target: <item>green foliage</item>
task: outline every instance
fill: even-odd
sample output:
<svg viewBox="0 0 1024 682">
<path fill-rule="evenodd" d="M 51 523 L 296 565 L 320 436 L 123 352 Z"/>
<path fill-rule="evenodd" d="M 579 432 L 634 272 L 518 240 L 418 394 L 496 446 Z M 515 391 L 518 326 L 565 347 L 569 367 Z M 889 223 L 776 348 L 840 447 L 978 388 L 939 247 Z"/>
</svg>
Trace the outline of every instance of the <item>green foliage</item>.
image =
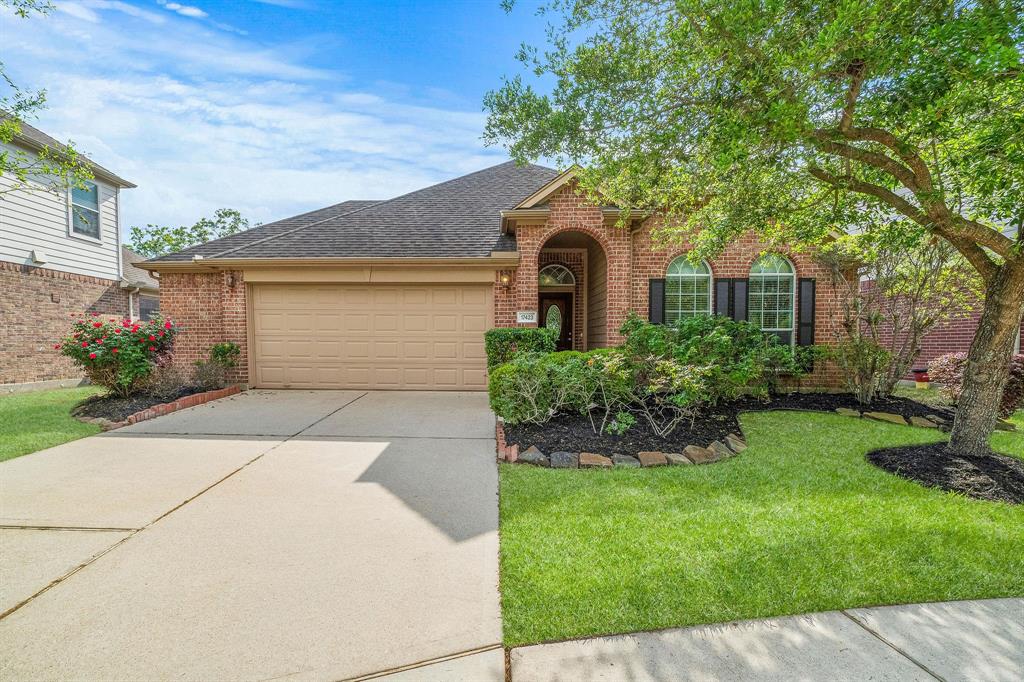
<svg viewBox="0 0 1024 682">
<path fill-rule="evenodd" d="M 196 361 L 193 375 L 195 384 L 207 391 L 223 388 L 227 383 L 230 370 L 237 366 L 238 359 L 240 355 L 240 347 L 232 342 L 222 342 L 212 345 L 209 351 L 208 359 Z"/>
<path fill-rule="evenodd" d="M 554 77 L 553 92 L 543 95 L 517 75 L 484 99 L 490 114 L 484 138 L 504 144 L 519 161 L 545 157 L 585 166 L 579 176 L 584 190 L 620 207 L 666 210 L 668 230 L 690 232 L 702 255 L 717 252 L 731 238 L 750 229 L 780 240 L 820 242 L 831 230 L 891 217 L 894 211 L 935 227 L 921 215 L 941 204 L 954 215 L 983 221 L 976 239 L 1011 248 L 992 227 L 999 222 L 1018 226 L 1024 216 L 1019 198 L 1024 181 L 1024 73 L 1021 54 L 1022 22 L 1019 3 L 1009 0 L 981 3 L 956 3 L 940 0 L 896 4 L 875 0 L 828 3 L 788 0 L 766 4 L 729 0 L 710 5 L 702 0 L 555 0 L 544 13 L 551 25 L 547 50 L 524 49 L 518 57 L 535 79 Z M 976 231 L 951 217 L 950 228 Z"/>
<path fill-rule="evenodd" d="M 212 219 L 203 217 L 192 226 L 169 227 L 150 224 L 145 228 L 135 226 L 131 227 L 130 240 L 132 250 L 148 258 L 153 258 L 178 251 L 216 239 L 232 235 L 250 229 L 249 221 L 241 215 L 238 210 L 222 208 L 216 210 Z"/>
<path fill-rule="evenodd" d="M 93 178 L 92 169 L 70 141 L 53 147 L 46 147 L 36 152 L 28 152 L 17 149 L 0 148 L 0 177 L 11 180 L 0 188 L 0 201 L 5 194 L 17 191 L 44 191 L 63 193 L 73 188 L 85 189 L 84 182 Z M 36 116 L 45 108 L 46 94 L 44 90 L 33 91 L 24 89 L 12 80 L 0 61 L 0 143 L 9 144 L 21 134 L 23 121 Z M 32 13 L 47 14 L 54 8 L 51 3 L 37 0 L 0 0 L 0 8 L 8 8 L 21 19 L 27 19 Z"/>
<path fill-rule="evenodd" d="M 555 413 L 553 406 L 553 386 L 549 373 L 549 366 L 542 354 L 521 354 L 508 363 L 499 366 L 490 371 L 488 388 L 490 407 L 500 417 L 510 424 L 527 423 L 542 423 L 550 419 Z"/>
<path fill-rule="evenodd" d="M 621 436 L 628 432 L 631 427 L 636 424 L 636 419 L 634 415 L 626 411 L 618 411 L 612 421 L 608 423 L 604 431 L 613 435 Z"/>
<path fill-rule="evenodd" d="M 554 331 L 546 328 L 532 328 L 511 327 L 507 328 L 495 328 L 485 332 L 485 349 L 489 369 L 511 361 L 518 353 L 546 353 L 555 351 L 557 335 Z"/>
<path fill-rule="evenodd" d="M 54 346 L 81 367 L 93 383 L 104 387 L 114 395 L 125 397 L 142 390 L 157 364 L 168 364 L 177 329 L 170 320 L 155 319 L 145 322 L 118 321 L 114 319 L 103 322 L 95 312 L 91 317 L 80 319 L 72 325 L 72 332 Z"/>
<path fill-rule="evenodd" d="M 862 405 L 871 403 L 878 394 L 883 392 L 882 387 L 888 374 L 888 370 L 892 363 L 892 356 L 887 350 L 872 339 L 865 336 L 851 336 L 834 345 L 826 347 L 827 358 L 833 361 L 840 370 L 846 387 Z"/>
</svg>

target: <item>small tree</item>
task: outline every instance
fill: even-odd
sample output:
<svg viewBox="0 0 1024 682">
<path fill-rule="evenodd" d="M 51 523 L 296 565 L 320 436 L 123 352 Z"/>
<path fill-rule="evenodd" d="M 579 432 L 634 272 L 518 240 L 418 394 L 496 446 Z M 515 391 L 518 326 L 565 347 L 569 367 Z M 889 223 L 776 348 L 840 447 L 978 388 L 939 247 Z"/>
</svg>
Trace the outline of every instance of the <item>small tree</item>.
<svg viewBox="0 0 1024 682">
<path fill-rule="evenodd" d="M 249 220 L 243 217 L 238 210 L 222 208 L 215 211 L 213 219 L 203 217 L 191 226 L 168 227 L 150 224 L 145 228 L 132 226 L 130 236 L 131 248 L 141 255 L 152 258 L 175 252 L 216 239 L 232 235 L 250 229 Z"/>
<path fill-rule="evenodd" d="M 819 250 L 818 260 L 829 269 L 831 282 L 840 292 L 841 329 L 831 356 L 841 367 L 849 385 L 863 402 L 870 402 L 876 394 L 891 396 L 901 378 L 906 376 L 920 353 L 924 336 L 938 324 L 968 315 L 980 296 L 980 280 L 960 255 L 947 243 L 914 226 L 888 222 L 860 234 L 842 236 Z"/>
</svg>

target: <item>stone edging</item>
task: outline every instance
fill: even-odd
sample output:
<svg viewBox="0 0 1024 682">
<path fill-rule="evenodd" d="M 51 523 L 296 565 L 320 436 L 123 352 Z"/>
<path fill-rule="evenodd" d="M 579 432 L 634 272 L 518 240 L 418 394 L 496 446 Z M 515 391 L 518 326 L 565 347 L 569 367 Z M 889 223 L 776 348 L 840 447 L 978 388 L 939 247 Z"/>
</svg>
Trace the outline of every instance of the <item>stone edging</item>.
<svg viewBox="0 0 1024 682">
<path fill-rule="evenodd" d="M 239 385 L 233 385 L 225 388 L 184 396 L 172 402 L 154 405 L 130 415 L 124 420 L 116 422 L 103 418 L 80 419 L 82 421 L 99 424 L 105 432 L 168 414 L 240 393 L 242 389 Z"/>
<path fill-rule="evenodd" d="M 595 453 L 583 452 L 579 453 L 555 452 L 546 455 L 533 445 L 521 454 L 518 444 L 508 444 L 505 437 L 503 422 L 499 419 L 496 423 L 497 458 L 499 462 L 531 464 L 544 467 L 573 469 L 580 468 L 629 468 L 680 465 L 707 464 L 719 461 L 741 453 L 747 446 L 741 435 L 730 433 L 721 441 L 715 441 L 706 447 L 693 445 L 686 446 L 682 453 L 667 453 L 650 451 L 640 452 L 636 456 L 616 454 L 609 457 Z"/>
</svg>

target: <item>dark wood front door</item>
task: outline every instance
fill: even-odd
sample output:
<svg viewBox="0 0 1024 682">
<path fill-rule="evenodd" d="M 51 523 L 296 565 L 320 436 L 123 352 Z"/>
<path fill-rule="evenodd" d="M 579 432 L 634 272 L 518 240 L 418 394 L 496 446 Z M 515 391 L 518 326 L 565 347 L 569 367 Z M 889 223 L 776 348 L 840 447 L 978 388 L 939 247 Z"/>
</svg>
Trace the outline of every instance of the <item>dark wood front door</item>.
<svg viewBox="0 0 1024 682">
<path fill-rule="evenodd" d="M 560 332 L 555 346 L 559 351 L 572 349 L 573 335 L 573 295 L 569 293 L 548 293 L 540 292 L 539 297 L 539 307 L 540 315 L 539 326 L 544 327 L 558 327 Z"/>
</svg>

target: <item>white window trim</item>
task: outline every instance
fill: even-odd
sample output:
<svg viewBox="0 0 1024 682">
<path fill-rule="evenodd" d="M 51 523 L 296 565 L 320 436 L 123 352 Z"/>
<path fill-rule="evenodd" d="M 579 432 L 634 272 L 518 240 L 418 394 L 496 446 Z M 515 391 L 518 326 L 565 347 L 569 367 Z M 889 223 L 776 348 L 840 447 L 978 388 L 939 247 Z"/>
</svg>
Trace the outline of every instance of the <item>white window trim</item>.
<svg viewBox="0 0 1024 682">
<path fill-rule="evenodd" d="M 714 294 L 715 290 L 714 281 L 714 272 L 710 265 L 707 261 L 702 259 L 701 262 L 708 272 L 708 306 L 707 313 L 713 316 L 714 306 Z M 668 287 L 668 280 L 672 277 L 684 277 L 681 275 L 670 275 L 668 271 L 676 261 L 682 258 L 686 258 L 685 254 L 675 257 L 669 262 L 665 272 L 665 307 L 664 314 L 666 323 L 669 311 L 668 304 L 668 297 L 667 293 Z"/>
<path fill-rule="evenodd" d="M 68 236 L 72 238 L 81 240 L 96 244 L 103 244 L 102 203 L 100 200 L 100 185 L 92 181 L 85 181 L 96 187 L 97 205 L 98 238 L 76 232 L 75 233 L 73 217 L 74 207 L 72 189 L 70 186 L 66 191 L 67 227 Z"/>
<path fill-rule="evenodd" d="M 796 344 L 797 316 L 797 272 L 794 264 L 789 258 L 781 254 L 775 253 L 770 254 L 764 254 L 754 261 L 751 265 L 751 270 L 758 260 L 767 255 L 773 255 L 783 259 L 789 264 L 791 271 L 788 276 L 791 277 L 793 283 L 791 301 L 792 299 L 791 326 L 790 328 L 768 328 L 760 327 L 761 331 L 768 332 L 790 332 L 790 346 L 794 348 Z M 777 277 L 782 276 L 781 273 L 774 273 L 770 275 L 765 275 L 761 273 L 756 274 L 748 270 L 748 295 L 747 314 L 749 319 L 750 313 L 749 296 L 750 280 L 767 276 Z"/>
<path fill-rule="evenodd" d="M 564 265 L 556 263 L 551 263 L 544 266 L 538 271 L 538 285 L 545 287 L 561 287 L 576 286 L 576 278 L 571 269 Z M 565 271 L 571 278 L 571 282 L 546 285 L 540 285 L 540 279 L 545 270 L 552 270 Z"/>
</svg>

